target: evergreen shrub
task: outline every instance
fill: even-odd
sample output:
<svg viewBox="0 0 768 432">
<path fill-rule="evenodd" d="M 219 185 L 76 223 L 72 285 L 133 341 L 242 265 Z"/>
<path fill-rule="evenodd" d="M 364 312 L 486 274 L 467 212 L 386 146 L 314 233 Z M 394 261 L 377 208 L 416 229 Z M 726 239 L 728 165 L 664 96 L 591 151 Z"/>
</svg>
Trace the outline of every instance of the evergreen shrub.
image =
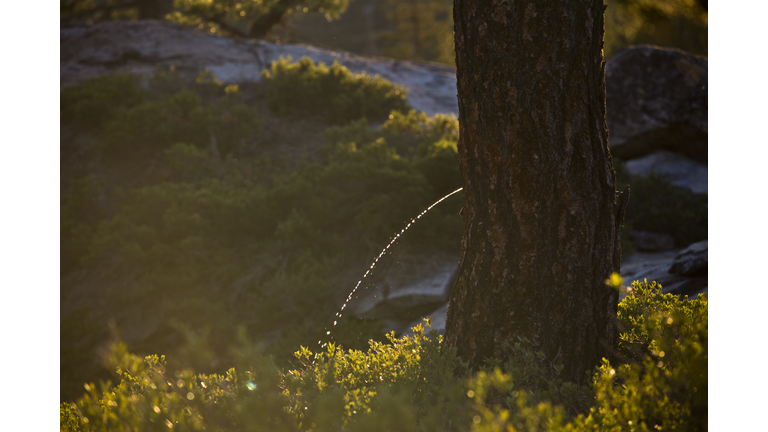
<svg viewBox="0 0 768 432">
<path fill-rule="evenodd" d="M 621 192 L 628 183 L 632 187 L 621 237 L 622 245 L 622 254 L 626 256 L 631 254 L 636 250 L 629 236 L 630 232 L 635 229 L 668 234 L 674 236 L 676 247 L 683 247 L 708 238 L 708 218 L 707 195 L 695 194 L 690 190 L 673 185 L 656 173 L 652 172 L 646 177 L 633 178 L 626 169 L 625 161 L 613 157 L 613 165 L 616 175 L 617 190 Z"/>
<path fill-rule="evenodd" d="M 60 95 L 61 123 L 70 123 L 86 128 L 99 128 L 106 120 L 110 119 L 119 108 L 130 108 L 142 102 L 147 95 L 143 88 L 139 77 L 131 74 L 115 74 L 95 77 L 73 86 L 69 86 L 62 89 Z"/>
<path fill-rule="evenodd" d="M 63 89 L 61 93 L 61 118 L 63 123 L 70 123 L 96 131 L 99 137 L 98 147 L 110 157 L 124 159 L 147 159 L 179 142 L 195 145 L 200 148 L 210 148 L 214 139 L 217 149 L 223 154 L 230 153 L 242 140 L 261 129 L 256 110 L 240 102 L 237 86 L 222 88 L 222 84 L 211 72 L 203 71 L 193 88 L 185 87 L 172 66 L 168 71 L 158 68 L 149 83 L 149 91 L 143 89 L 139 76 L 127 74 L 120 74 L 101 76 Z"/>
<path fill-rule="evenodd" d="M 215 140 L 217 150 L 224 154 L 231 152 L 238 145 L 240 140 L 260 130 L 261 126 L 255 109 L 238 102 L 236 94 L 225 95 L 215 102 L 206 106 L 194 91 L 185 88 L 169 97 L 145 102 L 130 108 L 122 108 L 117 110 L 114 116 L 104 127 L 101 147 L 108 156 L 126 158 L 147 157 L 169 148 L 172 144 L 181 142 L 194 145 L 199 148 L 211 147 L 212 140 Z"/>
<path fill-rule="evenodd" d="M 673 236 L 677 247 L 685 247 L 692 243 L 703 240 L 708 239 L 708 217 L 707 196 L 695 194 L 690 190 L 671 184 L 655 173 L 651 173 L 647 176 L 631 180 L 631 194 L 626 217 L 634 229 L 669 234 Z"/>
<path fill-rule="evenodd" d="M 404 87 L 392 83 L 381 77 L 364 74 L 354 74 L 336 61 L 329 67 L 321 62 L 316 65 L 310 58 L 304 57 L 292 64 L 290 58 L 281 58 L 277 61 L 273 62 L 269 71 L 261 72 L 267 84 L 265 97 L 271 109 L 280 116 L 288 116 L 312 114 L 322 116 L 332 123 L 343 123 L 363 117 L 376 119 L 385 117 L 391 110 L 408 111 L 408 105 L 405 98 L 407 91 Z"/>
</svg>

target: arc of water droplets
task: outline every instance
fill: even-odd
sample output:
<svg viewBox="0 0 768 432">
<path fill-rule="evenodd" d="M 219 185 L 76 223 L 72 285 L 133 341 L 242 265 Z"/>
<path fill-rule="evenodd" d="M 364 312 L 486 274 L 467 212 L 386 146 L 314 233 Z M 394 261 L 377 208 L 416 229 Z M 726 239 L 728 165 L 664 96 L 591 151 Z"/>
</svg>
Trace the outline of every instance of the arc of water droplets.
<svg viewBox="0 0 768 432">
<path fill-rule="evenodd" d="M 441 202 L 453 195 L 463 190 L 463 188 L 460 188 L 452 192 L 441 198 L 419 214 L 419 215 L 411 219 L 409 223 L 398 233 L 395 236 L 385 248 L 380 252 L 364 275 L 357 283 L 353 290 L 350 293 L 341 308 L 336 314 L 336 319 L 333 324 L 333 326 L 337 326 L 338 320 L 342 315 L 340 311 L 343 311 L 362 282 L 370 273 L 374 268 L 380 259 L 386 254 L 389 249 L 407 229 L 431 209 Z M 328 341 L 320 346 L 320 349 L 327 347 Z M 331 333 L 326 326 L 326 336 L 330 336 Z M 318 343 L 319 346 L 323 341 L 319 340 Z M 316 353 L 314 358 L 316 359 L 319 352 Z"/>
</svg>

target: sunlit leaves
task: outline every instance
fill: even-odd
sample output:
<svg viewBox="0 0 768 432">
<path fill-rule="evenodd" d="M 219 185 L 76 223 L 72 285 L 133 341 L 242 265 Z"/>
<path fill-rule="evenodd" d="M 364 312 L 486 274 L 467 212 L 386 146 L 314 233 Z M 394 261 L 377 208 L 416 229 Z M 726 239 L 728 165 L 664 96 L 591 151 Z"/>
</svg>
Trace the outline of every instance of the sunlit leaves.
<svg viewBox="0 0 768 432">
<path fill-rule="evenodd" d="M 380 77 L 353 73 L 347 68 L 335 61 L 330 67 L 321 62 L 316 65 L 310 58 L 304 57 L 292 64 L 291 58 L 280 57 L 279 61 L 273 62 L 269 71 L 263 71 L 262 75 L 267 82 L 266 99 L 271 109 L 281 116 L 296 115 L 319 115 L 334 123 L 343 123 L 363 117 L 374 118 L 384 117 L 392 110 L 408 110 L 406 99 L 407 90 Z"/>
<path fill-rule="evenodd" d="M 637 323 L 643 314 L 653 351 L 640 357 L 640 361 L 614 365 L 604 359 L 590 386 L 577 386 L 557 380 L 560 369 L 529 348 L 528 340 L 512 343 L 509 362 L 491 361 L 479 371 L 469 371 L 434 331 L 427 337 L 423 326 L 414 327 L 414 336 L 397 339 L 390 333 L 388 343 L 372 342 L 366 352 L 328 344 L 326 350 L 316 354 L 304 347 L 296 352 L 297 368 L 280 373 L 244 339 L 234 351 L 236 366 L 223 375 L 196 374 L 189 369 L 169 370 L 163 357 L 149 356 L 143 359 L 127 352 L 123 344 L 114 343 L 106 356 L 109 364 L 116 368 L 120 382 L 117 386 L 85 384 L 86 393 L 74 404 L 60 405 L 61 430 L 165 430 L 169 425 L 180 430 L 222 429 L 287 431 L 300 430 L 331 431 L 443 430 L 478 431 L 542 430 L 555 431 L 700 430 L 707 425 L 707 335 L 706 300 L 700 299 L 693 302 L 665 297 L 654 285 L 638 284 L 621 308 L 630 322 Z"/>
</svg>

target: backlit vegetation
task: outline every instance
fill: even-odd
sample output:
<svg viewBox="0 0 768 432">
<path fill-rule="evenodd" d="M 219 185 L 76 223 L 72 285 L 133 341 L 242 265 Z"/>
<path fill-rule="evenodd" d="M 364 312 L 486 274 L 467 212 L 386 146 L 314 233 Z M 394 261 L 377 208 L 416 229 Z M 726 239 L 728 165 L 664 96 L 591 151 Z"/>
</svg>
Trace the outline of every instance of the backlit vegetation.
<svg viewBox="0 0 768 432">
<path fill-rule="evenodd" d="M 408 106 L 405 98 L 407 91 L 404 87 L 392 83 L 378 76 L 372 76 L 365 74 L 354 74 L 336 61 L 329 67 L 321 62 L 316 65 L 310 58 L 304 57 L 292 64 L 290 58 L 281 57 L 279 61 L 272 63 L 271 70 L 262 73 L 267 82 L 266 99 L 271 109 L 279 115 L 320 115 L 333 122 L 340 123 L 365 117 L 373 119 L 383 118 L 392 110 L 407 110 Z"/>
<path fill-rule="evenodd" d="M 557 378 L 562 366 L 547 361 L 540 352 L 533 351 L 525 339 L 507 346 L 508 360 L 490 360 L 478 371 L 467 370 L 451 349 L 445 348 L 437 332 L 427 332 L 420 326 L 414 329 L 414 336 L 397 339 L 389 335 L 389 343 L 371 342 L 368 351 L 347 350 L 331 345 L 317 356 L 305 347 L 295 353 L 295 367 L 284 370 L 276 369 L 267 357 L 243 340 L 230 347 L 234 367 L 221 374 L 200 374 L 189 368 L 172 369 L 162 356 L 139 357 L 128 352 L 122 343 L 114 342 L 106 358 L 120 383 L 85 384 L 86 393 L 74 403 L 60 404 L 62 431 L 115 430 L 200 430 L 341 431 L 471 431 L 534 430 L 565 431 L 644 430 L 703 430 L 707 423 L 707 300 L 703 297 L 690 300 L 662 294 L 658 285 L 638 282 L 632 285 L 633 292 L 620 303 L 618 318 L 622 326 L 621 351 L 627 355 L 622 363 L 612 364 L 607 360 L 591 374 L 588 385 L 577 386 Z"/>
<path fill-rule="evenodd" d="M 625 229 L 622 234 L 622 248 L 625 253 L 633 247 L 628 239 L 630 230 L 635 229 L 668 234 L 674 237 L 676 247 L 685 247 L 691 244 L 708 238 L 708 196 L 696 194 L 689 190 L 669 183 L 656 173 L 651 172 L 648 176 L 631 179 L 625 169 L 622 161 L 613 158 L 617 177 L 617 189 L 622 190 L 628 182 L 631 188 L 630 201 L 627 209 Z"/>
<path fill-rule="evenodd" d="M 323 157 L 293 164 L 242 150 L 262 128 L 261 112 L 241 100 L 240 90 L 204 72 L 193 82 L 184 82 L 174 71 L 161 70 L 147 83 L 126 74 L 90 80 L 62 91 L 62 123 L 93 138 L 95 144 L 86 154 L 99 169 L 66 183 L 62 211 L 61 430 L 360 430 L 524 430 L 696 430 L 707 421 L 707 299 L 689 301 L 662 294 L 654 284 L 634 284 L 634 294 L 622 301 L 617 318 L 624 331 L 615 359 L 596 370 L 585 387 L 559 380 L 560 365 L 549 363 L 523 339 L 509 345 L 507 359 L 490 360 L 482 371 L 469 371 L 442 343 L 440 336 L 417 328 L 413 338 L 382 337 L 379 323 L 343 317 L 334 332 L 336 343 L 320 354 L 301 347 L 314 346 L 351 287 L 341 283 L 350 268 L 364 269 L 394 232 L 437 199 L 460 186 L 457 158 L 458 123 L 454 117 L 405 111 L 404 98 L 391 98 L 401 110 L 367 113 L 384 121 L 376 130 L 356 114 L 355 104 L 382 105 L 379 90 L 360 90 L 373 81 L 324 87 L 328 77 L 319 73 L 293 76 L 318 101 L 339 100 L 339 117 L 327 116 Z M 402 243 L 425 252 L 457 250 L 462 230 L 459 200 L 450 199 L 427 214 Z M 105 316 L 118 319 L 111 331 L 127 333 L 156 322 L 139 346 L 129 347 L 116 336 L 105 356 L 106 370 L 115 384 L 99 383 L 92 360 L 96 343 L 108 335 Z M 266 89 L 290 102 L 300 85 L 277 87 L 268 79 Z M 93 310 L 63 307 L 71 297 L 101 305 Z M 280 115 L 300 115 L 302 107 L 288 102 L 273 107 Z M 633 199 L 643 190 L 633 183 Z M 140 356 L 131 352 L 168 354 Z"/>
</svg>

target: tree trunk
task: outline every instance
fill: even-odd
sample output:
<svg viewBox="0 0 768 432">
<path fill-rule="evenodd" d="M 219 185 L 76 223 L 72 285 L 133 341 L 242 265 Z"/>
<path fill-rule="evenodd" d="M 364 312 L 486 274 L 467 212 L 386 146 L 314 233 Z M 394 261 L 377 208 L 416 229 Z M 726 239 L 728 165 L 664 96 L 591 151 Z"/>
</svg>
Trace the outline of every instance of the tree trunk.
<svg viewBox="0 0 768 432">
<path fill-rule="evenodd" d="M 565 365 L 561 377 L 580 383 L 585 371 L 610 357 L 617 340 L 616 320 L 618 293 L 604 284 L 607 277 L 620 269 L 620 248 L 615 197 L 615 177 L 607 144 L 603 47 L 603 0 L 560 1 L 454 0 L 455 42 L 460 131 L 458 150 L 464 192 L 464 233 L 458 279 L 450 296 L 445 338 L 446 345 L 457 347 L 458 355 L 475 367 L 488 357 L 505 358 L 505 344 L 525 337 L 551 361 Z"/>
</svg>

